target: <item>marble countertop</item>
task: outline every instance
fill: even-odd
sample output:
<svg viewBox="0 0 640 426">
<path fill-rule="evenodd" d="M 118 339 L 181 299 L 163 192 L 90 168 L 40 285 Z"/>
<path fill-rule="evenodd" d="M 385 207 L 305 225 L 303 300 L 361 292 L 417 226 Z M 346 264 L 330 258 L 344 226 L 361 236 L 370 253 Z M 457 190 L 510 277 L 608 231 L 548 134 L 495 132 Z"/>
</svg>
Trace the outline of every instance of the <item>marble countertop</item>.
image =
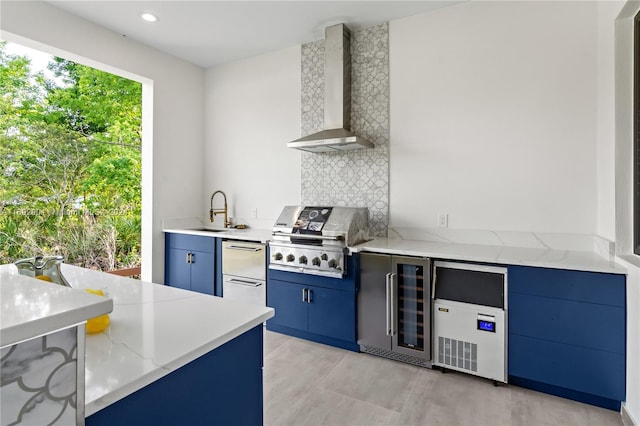
<svg viewBox="0 0 640 426">
<path fill-rule="evenodd" d="M 90 318 L 112 312 L 113 304 L 111 299 L 102 297 L 55 284 L 20 275 L 14 264 L 0 265 L 0 301 L 1 305 L 0 320 L 0 348 L 15 343 L 82 323 Z"/>
<path fill-rule="evenodd" d="M 110 315 L 111 323 L 105 332 L 86 337 L 85 415 L 88 416 L 136 391 L 271 318 L 274 314 L 274 309 L 236 302 L 221 298 L 76 267 L 64 264 L 61 270 L 71 285 L 87 281 L 106 288 L 113 301 L 113 311 Z"/>
<path fill-rule="evenodd" d="M 612 259 L 606 258 L 593 251 L 568 250 L 545 248 L 498 246 L 479 244 L 468 244 L 414 240 L 395 238 L 378 238 L 354 247 L 351 251 L 358 252 L 372 252 L 401 255 L 416 256 L 455 260 L 492 263 L 511 265 L 531 266 L 607 273 L 626 274 L 626 270 Z"/>
<path fill-rule="evenodd" d="M 89 282 L 93 288 L 105 288 L 110 298 L 102 297 L 18 276 L 15 268 L 4 268 L 1 275 L 2 299 L 2 336 L 4 345 L 5 333 L 5 307 L 32 299 L 31 310 L 39 312 L 38 316 L 51 321 L 56 319 L 55 315 L 68 300 L 69 293 L 92 303 L 108 303 L 109 307 L 113 306 L 110 326 L 102 333 L 86 335 L 85 395 L 85 415 L 88 416 L 136 391 L 238 336 L 272 317 L 275 313 L 272 308 L 249 305 L 216 297 L 63 264 L 61 271 L 72 287 L 82 287 Z M 24 299 L 5 297 L 5 288 L 13 288 L 13 283 L 34 288 L 33 293 L 25 293 Z M 111 308 L 88 313 L 81 320 L 111 311 Z M 42 292 L 42 285 L 52 287 Z M 42 312 L 41 306 L 47 306 L 48 311 Z M 51 329 L 58 328 L 52 324 Z"/>
<path fill-rule="evenodd" d="M 266 243 L 271 239 L 271 230 L 248 228 L 244 229 L 226 228 L 217 228 L 198 227 L 194 228 L 167 228 L 163 229 L 163 232 L 179 233 L 193 235 L 205 236 L 239 240 L 252 241 Z M 203 228 L 211 229 L 214 231 L 200 230 Z"/>
<path fill-rule="evenodd" d="M 349 248 L 351 252 L 375 252 L 389 254 L 427 257 L 443 259 L 552 268 L 596 272 L 626 274 L 626 269 L 616 262 L 613 256 L 603 254 L 607 248 L 598 251 L 594 242 L 601 241 L 593 236 L 545 233 L 475 231 L 440 229 L 420 230 L 400 228 L 401 232 L 391 231 L 395 236 L 387 238 L 378 238 Z M 201 228 L 201 223 L 193 220 L 167 227 L 162 231 L 263 242 L 268 243 L 271 239 L 271 230 L 262 229 L 226 230 L 219 232 L 199 231 L 192 228 Z M 400 235 L 403 230 L 405 235 Z"/>
</svg>

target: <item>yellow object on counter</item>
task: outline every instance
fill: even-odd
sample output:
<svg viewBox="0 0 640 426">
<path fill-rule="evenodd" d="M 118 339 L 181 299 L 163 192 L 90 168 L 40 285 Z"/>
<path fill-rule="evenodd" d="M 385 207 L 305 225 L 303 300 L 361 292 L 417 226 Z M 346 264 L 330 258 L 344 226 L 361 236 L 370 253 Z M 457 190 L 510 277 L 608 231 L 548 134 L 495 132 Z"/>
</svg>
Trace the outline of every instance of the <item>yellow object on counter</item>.
<svg viewBox="0 0 640 426">
<path fill-rule="evenodd" d="M 92 334 L 98 333 L 103 331 L 109 326 L 110 322 L 110 318 L 108 314 L 106 314 L 87 320 L 85 328 L 87 333 Z M 86 289 L 85 291 L 89 293 L 101 296 L 105 296 L 104 291 L 100 289 Z"/>
<path fill-rule="evenodd" d="M 38 275 L 34 278 L 41 280 L 49 282 L 53 282 L 52 278 L 46 275 Z"/>
<path fill-rule="evenodd" d="M 86 332 L 92 334 L 101 332 L 105 330 L 109 326 L 110 322 L 110 318 L 108 314 L 106 314 L 87 320 L 86 327 L 85 325 Z"/>
</svg>

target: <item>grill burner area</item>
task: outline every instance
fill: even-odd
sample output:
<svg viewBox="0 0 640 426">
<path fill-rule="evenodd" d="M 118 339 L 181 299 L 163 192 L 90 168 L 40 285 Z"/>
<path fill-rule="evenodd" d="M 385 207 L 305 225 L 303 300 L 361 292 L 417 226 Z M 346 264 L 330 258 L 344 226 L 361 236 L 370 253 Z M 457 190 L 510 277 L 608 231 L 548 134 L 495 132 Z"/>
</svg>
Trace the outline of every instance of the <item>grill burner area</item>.
<svg viewBox="0 0 640 426">
<path fill-rule="evenodd" d="M 309 246 L 293 244 L 288 244 L 270 243 L 271 251 L 271 261 L 269 267 L 272 269 L 336 277 L 342 277 L 346 272 L 344 257 L 345 257 L 345 251 L 340 249 L 326 249 Z"/>
<path fill-rule="evenodd" d="M 307 206 L 286 206 L 275 224 L 272 232 L 273 240 L 269 243 L 271 255 L 269 267 L 271 269 L 341 278 L 346 274 L 346 257 L 348 246 L 357 244 L 366 240 L 368 235 L 368 208 Z"/>
</svg>

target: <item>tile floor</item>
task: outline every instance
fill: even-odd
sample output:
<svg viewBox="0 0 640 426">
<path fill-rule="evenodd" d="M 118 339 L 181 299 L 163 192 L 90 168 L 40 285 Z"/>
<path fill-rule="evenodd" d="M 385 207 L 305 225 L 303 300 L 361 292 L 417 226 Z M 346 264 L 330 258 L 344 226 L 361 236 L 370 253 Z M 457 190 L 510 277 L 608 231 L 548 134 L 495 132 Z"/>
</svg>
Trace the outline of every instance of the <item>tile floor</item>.
<svg viewBox="0 0 640 426">
<path fill-rule="evenodd" d="M 509 385 L 494 387 L 491 381 L 464 374 L 425 369 L 365 354 L 347 351 L 271 332 L 265 331 L 264 404 L 264 423 L 268 426 L 305 425 L 454 425 L 520 425 L 527 426 L 550 425 L 591 425 L 595 426 L 622 425 L 620 413 Z"/>
</svg>

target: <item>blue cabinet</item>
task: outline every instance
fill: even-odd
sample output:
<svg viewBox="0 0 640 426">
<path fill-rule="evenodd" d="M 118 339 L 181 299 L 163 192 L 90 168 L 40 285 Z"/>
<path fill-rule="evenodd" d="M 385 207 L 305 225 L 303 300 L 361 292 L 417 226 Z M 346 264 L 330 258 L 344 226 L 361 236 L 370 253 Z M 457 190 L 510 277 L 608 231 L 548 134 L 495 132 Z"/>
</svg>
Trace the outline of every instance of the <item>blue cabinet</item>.
<svg viewBox="0 0 640 426">
<path fill-rule="evenodd" d="M 514 266 L 508 268 L 509 350 L 509 382 L 553 394 L 612 409 L 619 410 L 621 401 L 625 400 L 625 362 L 626 346 L 625 275 Z"/>
<path fill-rule="evenodd" d="M 165 284 L 171 286 L 212 295 L 217 295 L 219 291 L 216 287 L 216 256 L 219 252 L 216 248 L 219 238 L 172 233 L 165 233 Z"/>
<path fill-rule="evenodd" d="M 268 328 L 275 326 L 280 326 L 305 331 L 308 329 L 308 324 L 307 315 L 308 307 L 304 293 L 307 288 L 302 285 L 273 279 L 268 281 L 267 287 L 268 297 L 268 306 L 275 308 L 276 315 L 271 319 L 267 321 Z"/>
<path fill-rule="evenodd" d="M 344 278 L 331 278 L 281 271 L 269 270 L 267 285 L 267 305 L 275 309 L 275 316 L 267 321 L 267 329 L 334 346 L 355 351 L 359 350 L 356 337 L 356 291 L 357 261 L 355 256 L 349 256 L 347 271 L 351 272 Z"/>
<path fill-rule="evenodd" d="M 356 341 L 355 317 L 356 315 L 354 293 L 319 287 L 314 287 L 308 289 L 308 331 L 315 334 L 328 336 L 345 341 Z"/>
<path fill-rule="evenodd" d="M 85 422 L 87 426 L 140 425 L 236 425 L 259 426 L 263 424 L 263 326 L 259 325 L 212 351 L 207 353 L 126 397 L 87 417 Z"/>
</svg>

